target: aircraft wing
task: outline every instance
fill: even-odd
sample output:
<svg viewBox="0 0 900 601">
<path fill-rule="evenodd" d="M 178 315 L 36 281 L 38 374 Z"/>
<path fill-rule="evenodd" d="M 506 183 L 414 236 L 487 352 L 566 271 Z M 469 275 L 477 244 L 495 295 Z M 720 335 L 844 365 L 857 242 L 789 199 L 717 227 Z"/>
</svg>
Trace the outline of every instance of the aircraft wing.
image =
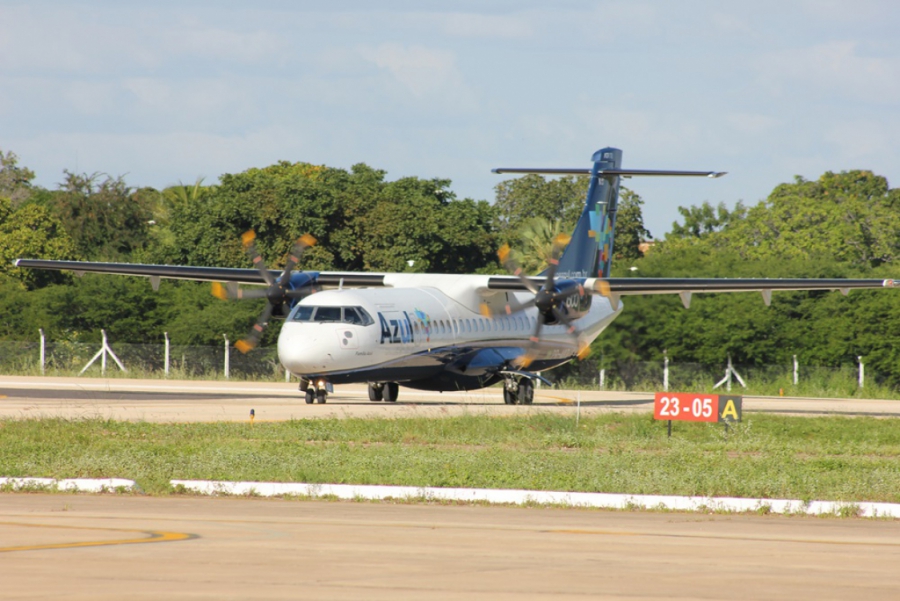
<svg viewBox="0 0 900 601">
<path fill-rule="evenodd" d="M 595 278 L 577 279 L 585 288 L 603 296 L 608 296 L 616 306 L 619 297 L 628 295 L 679 294 L 686 307 L 690 304 L 691 294 L 697 293 L 747 292 L 754 291 L 762 293 L 764 300 L 769 304 L 773 290 L 790 291 L 839 290 L 845 295 L 852 289 L 900 288 L 900 280 L 884 279 L 818 279 L 796 278 L 775 279 L 765 278 L 650 278 L 627 277 L 623 278 Z M 509 276 L 496 276 L 489 279 L 488 288 L 495 290 L 526 291 L 526 287 L 518 278 Z M 544 282 L 544 278 L 532 277 L 530 280 L 539 288 Z"/>
<path fill-rule="evenodd" d="M 155 287 L 161 279 L 179 279 L 183 280 L 265 285 L 266 282 L 259 271 L 255 269 L 158 265 L 30 259 L 16 259 L 13 265 L 20 268 L 72 271 L 79 276 L 85 273 L 97 273 L 149 277 Z M 316 277 L 316 283 L 321 286 L 372 287 L 385 286 L 383 274 L 348 272 L 319 272 Z M 273 280 L 281 276 L 281 270 L 270 270 Z"/>
</svg>

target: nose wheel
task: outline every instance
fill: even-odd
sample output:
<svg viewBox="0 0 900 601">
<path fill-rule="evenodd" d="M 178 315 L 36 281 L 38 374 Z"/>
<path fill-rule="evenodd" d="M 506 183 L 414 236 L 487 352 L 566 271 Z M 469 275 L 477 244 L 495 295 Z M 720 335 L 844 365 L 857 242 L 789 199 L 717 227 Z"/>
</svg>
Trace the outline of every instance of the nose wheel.
<svg viewBox="0 0 900 601">
<path fill-rule="evenodd" d="M 504 383 L 503 392 L 504 403 L 510 405 L 532 405 L 534 397 L 534 389 L 532 381 L 528 378 L 524 377 L 517 379 L 510 377 L 505 379 Z"/>
<path fill-rule="evenodd" d="M 321 387 L 310 382 L 301 381 L 301 390 L 303 390 L 305 394 L 305 400 L 306 404 L 312 404 L 316 403 L 323 404 L 327 402 L 327 389 L 325 383 L 323 382 Z M 302 388 L 304 384 L 306 384 L 306 389 Z"/>
</svg>

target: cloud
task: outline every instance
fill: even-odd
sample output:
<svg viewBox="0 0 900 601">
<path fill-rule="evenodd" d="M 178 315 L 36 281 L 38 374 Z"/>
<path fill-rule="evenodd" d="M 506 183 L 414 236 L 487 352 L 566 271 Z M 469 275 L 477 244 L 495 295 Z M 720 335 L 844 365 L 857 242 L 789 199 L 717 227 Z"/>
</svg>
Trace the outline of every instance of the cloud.
<svg viewBox="0 0 900 601">
<path fill-rule="evenodd" d="M 411 96 L 420 101 L 429 100 L 439 101 L 443 104 L 455 104 L 457 108 L 472 109 L 476 106 L 474 96 L 457 66 L 454 54 L 448 51 L 433 49 L 418 45 L 405 46 L 397 43 L 385 43 L 373 48 L 364 48 L 360 50 L 363 58 L 389 73 Z"/>
<path fill-rule="evenodd" d="M 782 50 L 765 54 L 754 62 L 761 81 L 772 86 L 773 90 L 783 95 L 794 94 L 805 86 L 873 103 L 888 104 L 900 101 L 900 59 L 893 57 L 865 56 L 859 54 L 857 41 L 834 41 L 805 48 Z"/>
<path fill-rule="evenodd" d="M 445 32 L 450 35 L 465 37 L 500 38 L 527 38 L 533 34 L 533 27 L 527 19 L 520 16 L 475 14 L 476 13 L 450 13 L 437 16 Z"/>
<path fill-rule="evenodd" d="M 725 121 L 735 130 L 742 134 L 756 136 L 771 133 L 774 127 L 779 124 L 778 120 L 772 117 L 766 115 L 751 113 L 744 113 L 738 112 L 725 115 Z"/>
</svg>

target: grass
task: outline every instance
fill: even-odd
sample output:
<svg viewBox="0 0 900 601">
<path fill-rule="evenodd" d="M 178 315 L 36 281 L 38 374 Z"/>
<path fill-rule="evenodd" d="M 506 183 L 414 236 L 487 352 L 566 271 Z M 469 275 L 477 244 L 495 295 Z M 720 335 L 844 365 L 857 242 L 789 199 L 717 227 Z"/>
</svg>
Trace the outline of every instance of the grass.
<svg viewBox="0 0 900 601">
<path fill-rule="evenodd" d="M 120 477 L 133 479 L 149 494 L 169 494 L 171 479 L 194 479 L 407 485 L 412 486 L 465 487 L 782 498 L 813 500 L 900 502 L 900 429 L 894 419 L 824 417 L 806 418 L 760 415 L 733 427 L 727 437 L 719 425 L 676 423 L 672 439 L 666 439 L 664 422 L 655 422 L 645 415 L 605 415 L 581 419 L 577 430 L 571 418 L 539 414 L 526 417 L 500 418 L 469 416 L 446 418 L 300 420 L 276 423 L 151 424 L 97 420 L 12 420 L 0 422 L 0 475 L 16 477 Z"/>
</svg>

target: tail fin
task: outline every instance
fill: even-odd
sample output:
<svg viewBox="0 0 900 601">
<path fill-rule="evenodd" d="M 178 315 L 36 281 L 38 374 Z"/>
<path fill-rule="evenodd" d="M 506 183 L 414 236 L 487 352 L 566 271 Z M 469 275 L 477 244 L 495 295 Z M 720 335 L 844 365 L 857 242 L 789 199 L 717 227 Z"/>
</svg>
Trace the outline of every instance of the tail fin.
<svg viewBox="0 0 900 601">
<path fill-rule="evenodd" d="M 638 176 L 697 176 L 715 178 L 723 176 L 726 172 L 621 169 L 622 150 L 610 147 L 599 150 L 592 156 L 593 166 L 590 170 L 583 168 L 494 168 L 493 173 L 535 173 L 549 175 L 591 175 L 584 209 L 577 223 L 569 244 L 563 254 L 558 265 L 557 277 L 566 278 L 595 277 L 609 277 L 610 273 L 615 229 L 620 178 Z"/>
<path fill-rule="evenodd" d="M 605 148 L 595 152 L 592 158 L 594 164 L 590 171 L 590 181 L 584 209 L 577 223 L 570 242 L 560 260 L 557 275 L 562 278 L 608 277 L 610 272 L 616 218 L 620 176 L 616 174 L 605 175 L 604 171 L 617 171 L 621 169 L 622 151 L 614 148 Z"/>
</svg>

